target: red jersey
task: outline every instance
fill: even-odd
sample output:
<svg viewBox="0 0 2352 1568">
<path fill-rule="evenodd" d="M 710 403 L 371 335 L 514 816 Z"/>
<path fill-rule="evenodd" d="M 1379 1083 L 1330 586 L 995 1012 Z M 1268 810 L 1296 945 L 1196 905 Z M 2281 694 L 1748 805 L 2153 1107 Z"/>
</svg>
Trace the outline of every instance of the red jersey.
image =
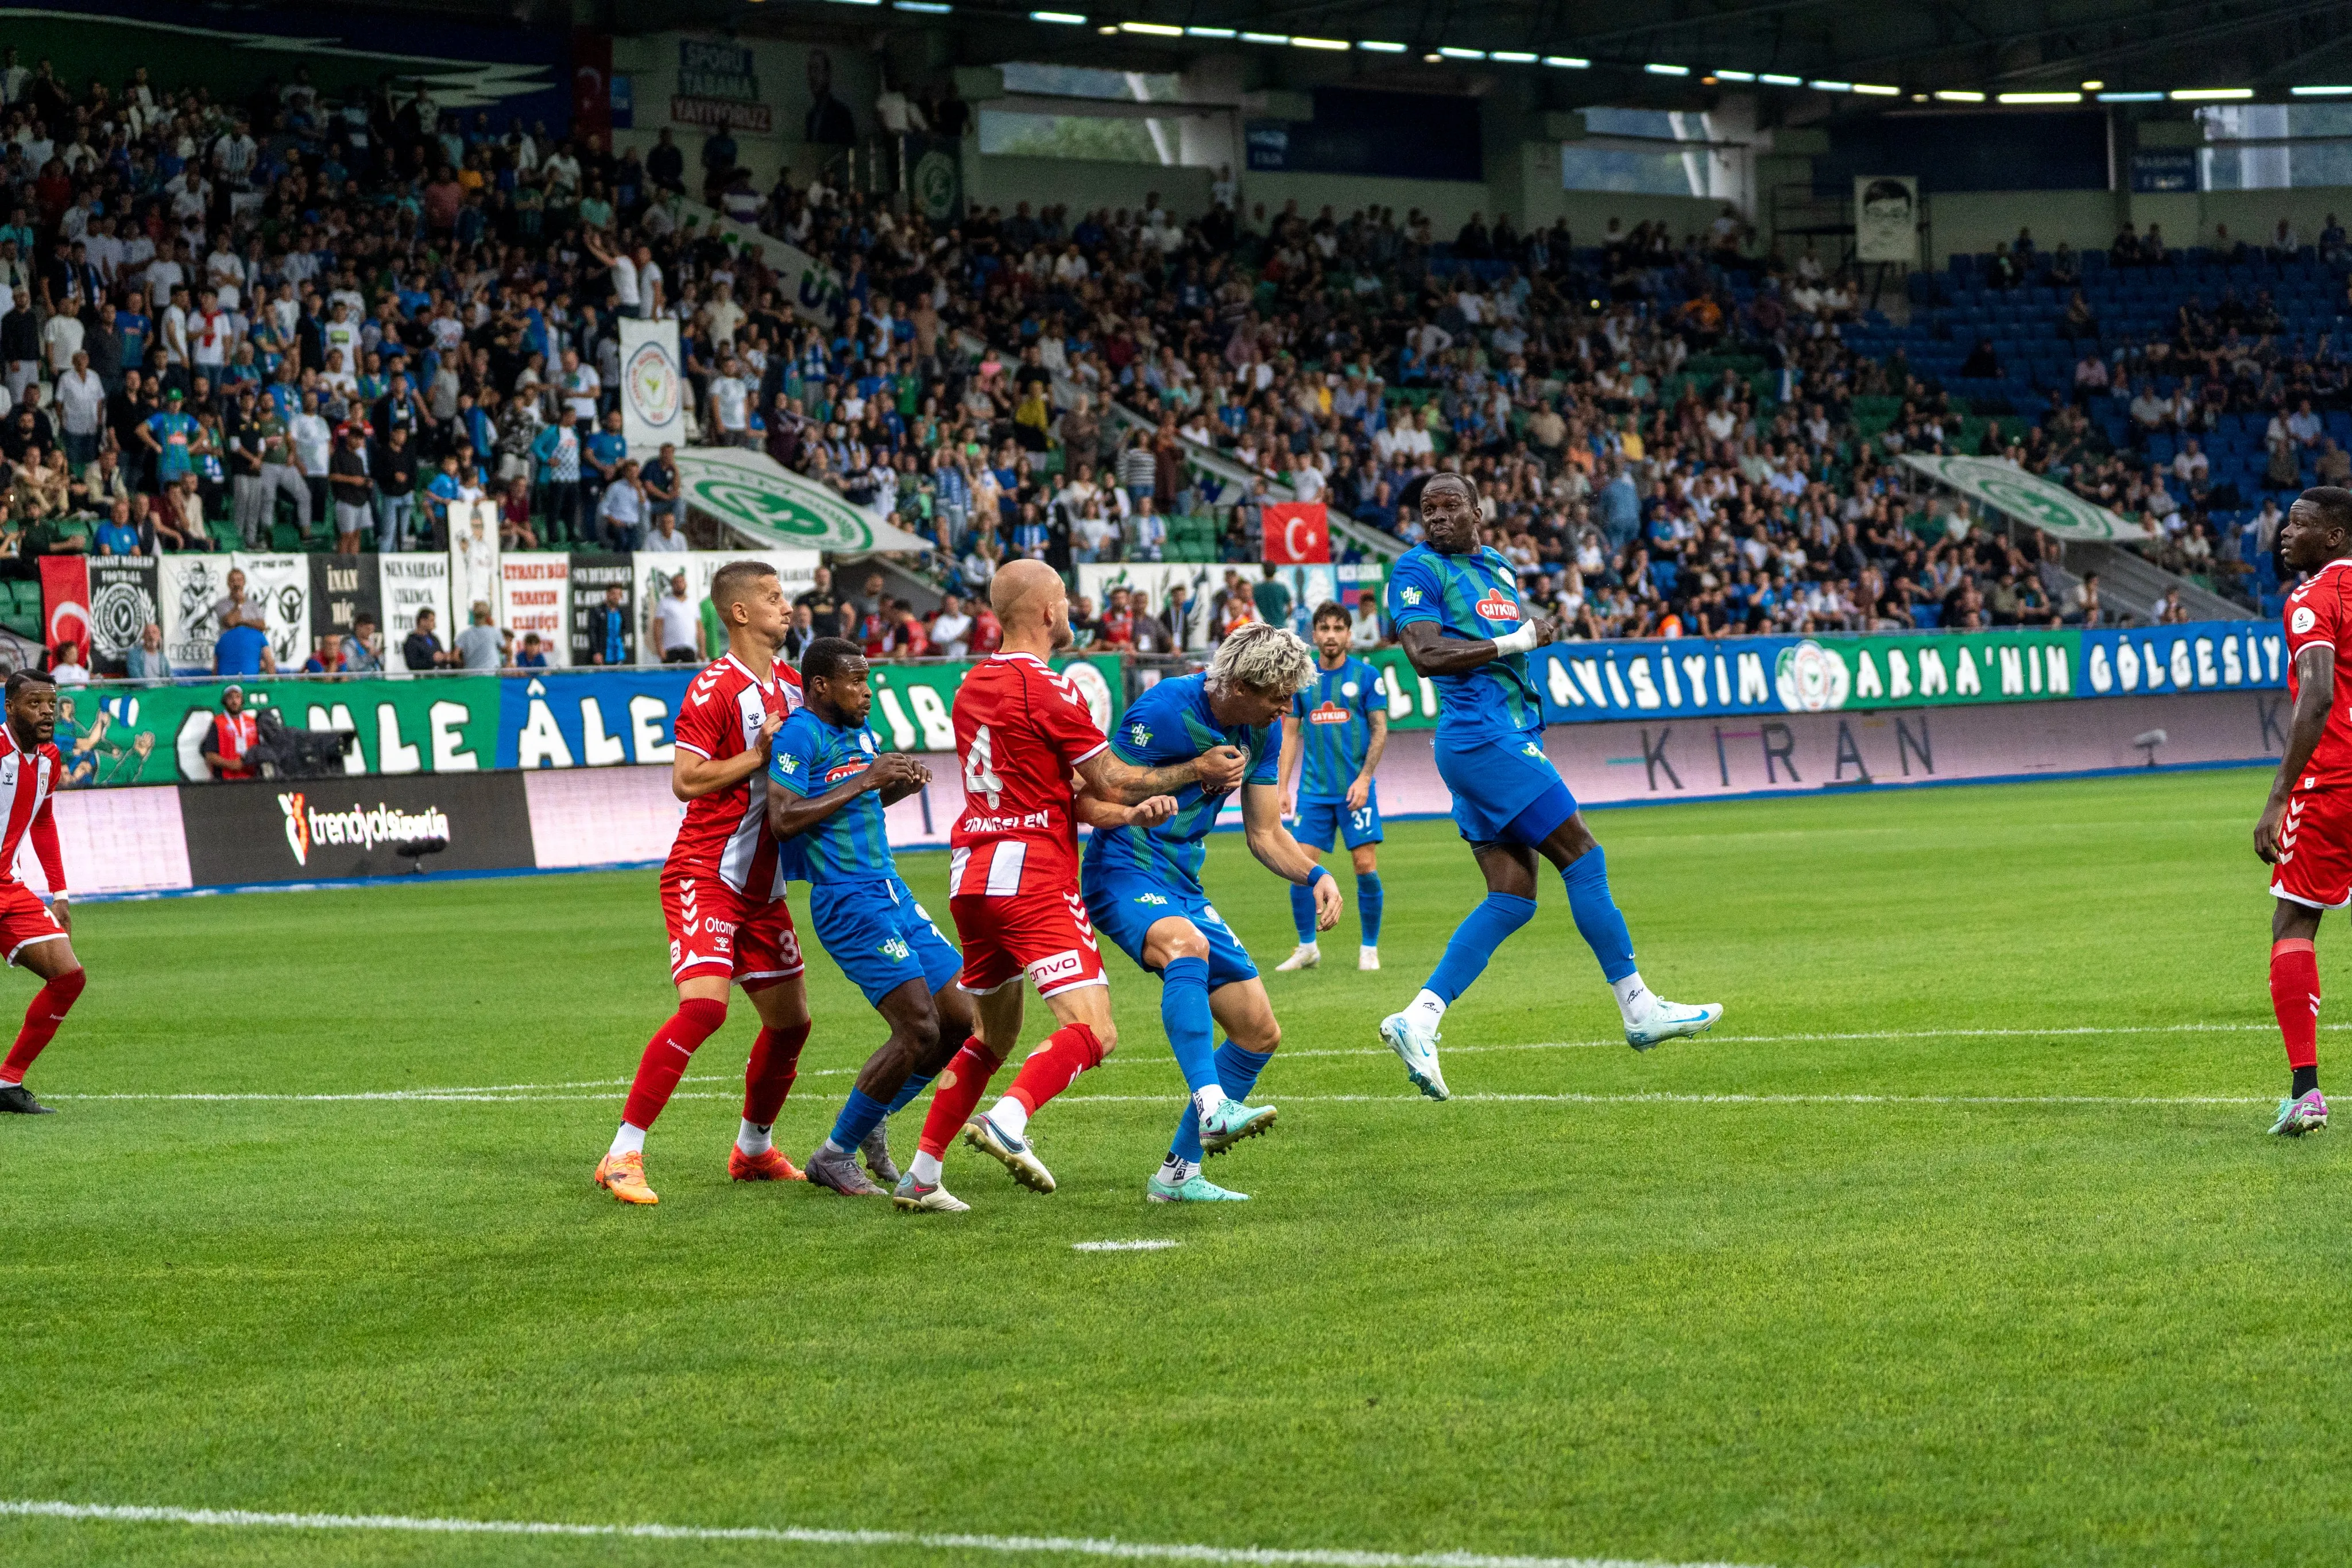
<svg viewBox="0 0 2352 1568">
<path fill-rule="evenodd" d="M 1081 690 L 1033 654 L 999 653 L 969 672 L 954 701 L 953 722 L 965 800 L 951 831 L 950 894 L 1006 896 L 1033 892 L 1071 893 L 1077 886 L 1078 868 L 1071 775 L 1077 766 L 1105 749 L 1108 744 Z"/>
<path fill-rule="evenodd" d="M 2287 597 L 2284 617 L 2289 660 L 2288 683 L 2291 703 L 2299 687 L 2299 670 L 2294 661 L 2304 648 L 2317 644 L 2334 648 L 2337 673 L 2336 696 L 2320 740 L 2297 784 L 2305 789 L 2352 786 L 2352 608 L 2347 594 L 2352 591 L 2352 559 L 2340 559 L 2329 562 Z"/>
<path fill-rule="evenodd" d="M 715 876 L 748 897 L 769 901 L 784 895 L 785 883 L 765 812 L 766 772 L 762 768 L 734 787 L 689 800 L 665 869 L 696 876 Z M 780 661 L 772 668 L 770 681 L 763 685 L 730 653 L 706 667 L 690 685 L 674 725 L 676 746 L 714 761 L 740 756 L 752 747 L 766 716 L 787 716 L 803 703 L 798 672 Z"/>
<path fill-rule="evenodd" d="M 67 891 L 52 809 L 53 792 L 62 774 L 61 755 L 54 744 L 43 743 L 28 750 L 19 747 L 13 727 L 0 723 L 7 740 L 0 750 L 0 799 L 6 806 L 5 836 L 0 838 L 0 886 L 20 884 L 17 864 L 20 849 L 28 838 L 53 894 Z"/>
</svg>

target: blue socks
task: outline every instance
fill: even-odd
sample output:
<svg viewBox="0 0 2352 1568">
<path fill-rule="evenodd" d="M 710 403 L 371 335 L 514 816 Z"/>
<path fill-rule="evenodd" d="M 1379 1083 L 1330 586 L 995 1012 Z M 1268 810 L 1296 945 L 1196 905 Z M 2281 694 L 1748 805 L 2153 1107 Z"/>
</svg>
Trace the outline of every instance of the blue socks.
<svg viewBox="0 0 2352 1568">
<path fill-rule="evenodd" d="M 1273 1053 L 1254 1053 L 1228 1040 L 1213 1053 L 1218 1082 L 1229 1099 L 1244 1101 Z M 1197 1164 L 1203 1158 L 1197 1108 L 1188 1103 L 1171 1146 L 1171 1156 Z"/>
<path fill-rule="evenodd" d="M 1449 1005 L 1476 980 L 1497 947 L 1535 915 L 1537 905 L 1534 900 L 1490 892 L 1458 926 L 1425 988 Z"/>
<path fill-rule="evenodd" d="M 1357 877 L 1358 904 L 1363 946 L 1378 946 L 1384 898 L 1382 884 L 1378 872 L 1360 873 Z M 1294 888 L 1294 904 L 1299 893 L 1306 891 Z"/>
<path fill-rule="evenodd" d="M 1208 996 L 1209 966 L 1206 958 L 1181 957 L 1169 962 L 1162 970 L 1161 1012 L 1164 1030 L 1191 1092 L 1219 1082 L 1213 1046 L 1214 1028 Z"/>
<path fill-rule="evenodd" d="M 877 1125 L 915 1100 L 933 1081 L 932 1077 L 910 1074 L 898 1092 L 886 1104 L 853 1086 L 836 1120 L 829 1140 L 844 1152 L 854 1152 Z"/>
<path fill-rule="evenodd" d="M 1303 945 L 1316 942 L 1318 938 L 1314 899 L 1311 888 L 1295 883 L 1290 885 L 1290 904 L 1298 941 Z"/>
<path fill-rule="evenodd" d="M 1608 882 L 1605 852 L 1598 844 L 1565 868 L 1561 874 L 1577 927 L 1600 963 L 1605 979 L 1612 983 L 1636 971 L 1634 955 L 1627 925 L 1611 894 Z"/>
</svg>

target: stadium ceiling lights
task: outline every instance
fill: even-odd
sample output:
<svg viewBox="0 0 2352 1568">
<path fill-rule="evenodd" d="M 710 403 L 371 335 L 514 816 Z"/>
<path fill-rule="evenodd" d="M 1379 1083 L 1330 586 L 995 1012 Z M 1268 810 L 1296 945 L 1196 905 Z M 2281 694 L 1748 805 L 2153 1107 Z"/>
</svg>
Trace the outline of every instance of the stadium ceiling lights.
<svg viewBox="0 0 2352 1568">
<path fill-rule="evenodd" d="M 1295 36 L 1289 40 L 1293 47 L 1343 52 L 1349 50 L 1352 46 L 1346 40 Z"/>
<path fill-rule="evenodd" d="M 1803 85 L 1802 78 L 1793 76 L 1773 73 L 1764 73 L 1758 79 L 1768 85 L 1790 87 L 1800 87 Z"/>
<path fill-rule="evenodd" d="M 1530 52 L 1508 51 L 1493 51 L 1489 57 L 1497 62 L 1517 64 L 1531 64 L 1537 61 L 1538 56 Z"/>
<path fill-rule="evenodd" d="M 1188 37 L 1232 39 L 1238 36 L 1236 30 L 1229 27 L 1190 26 L 1183 30 Z"/>
<path fill-rule="evenodd" d="M 1937 100 L 1948 102 L 1969 103 L 1983 103 L 1987 95 L 1980 91 L 1955 89 L 1946 89 L 1935 92 L 1933 96 Z"/>
<path fill-rule="evenodd" d="M 1853 83 L 1823 79 L 1814 79 L 1809 84 L 1813 89 L 1833 93 L 1851 93 L 1853 89 Z"/>
<path fill-rule="evenodd" d="M 2174 89 L 2168 95 L 2173 101 L 2187 101 L 2242 100 L 2253 98 L 2253 90 L 2249 88 L 2203 88 Z"/>
<path fill-rule="evenodd" d="M 2081 90 L 2087 92 L 2096 92 L 2104 89 L 2105 85 L 2103 79 L 2093 79 L 2081 82 Z"/>
<path fill-rule="evenodd" d="M 1546 56 L 1542 61 L 1545 66 L 1557 68 L 1583 69 L 1589 68 L 1591 63 L 1589 58 L 1573 57 Z"/>
<path fill-rule="evenodd" d="M 1180 37 L 1185 35 L 1181 26 L 1136 21 L 1126 21 L 1118 25 L 1119 31 L 1159 37 Z"/>
<path fill-rule="evenodd" d="M 2078 103 L 2083 99 L 2079 91 L 2021 91 L 1998 94 L 1997 102 L 2005 105 L 2063 104 Z"/>
<path fill-rule="evenodd" d="M 2146 102 L 2162 102 L 2166 95 L 2159 91 L 2102 91 L 2097 94 L 2097 101 L 2104 103 Z"/>
<path fill-rule="evenodd" d="M 1671 77 L 1687 77 L 1690 73 L 1690 68 L 1685 66 L 1656 63 L 1647 63 L 1643 68 L 1645 74 Z"/>
<path fill-rule="evenodd" d="M 947 15 L 951 13 L 953 6 L 940 0 L 894 0 L 894 10 L 928 15 Z"/>
<path fill-rule="evenodd" d="M 1263 45 L 1286 46 L 1291 42 L 1290 36 L 1245 31 L 1239 35 L 1241 41 Z"/>
<path fill-rule="evenodd" d="M 1088 19 L 1084 15 L 1055 11 L 1040 11 L 1029 12 L 1029 18 L 1032 22 L 1056 25 L 1085 26 Z"/>
<path fill-rule="evenodd" d="M 1901 90 L 1898 87 L 1877 84 L 1854 84 L 1853 90 L 1858 94 L 1881 97 L 1901 97 Z"/>
<path fill-rule="evenodd" d="M 1486 58 L 1486 51 L 1441 46 L 1436 52 L 1437 57 L 1449 59 L 1479 60 Z"/>
<path fill-rule="evenodd" d="M 2290 89 L 2291 95 L 2296 97 L 2327 97 L 2352 96 L 2352 85 L 2336 86 L 2300 86 Z"/>
<path fill-rule="evenodd" d="M 1718 78 L 1726 81 L 1752 82 L 1757 79 L 1754 73 L 1730 69 L 1719 69 L 1712 73 Z"/>
<path fill-rule="evenodd" d="M 1387 41 L 1361 41 L 1356 47 L 1360 49 L 1370 52 L 1389 54 L 1401 54 L 1408 52 L 1408 46 L 1401 43 Z"/>
</svg>

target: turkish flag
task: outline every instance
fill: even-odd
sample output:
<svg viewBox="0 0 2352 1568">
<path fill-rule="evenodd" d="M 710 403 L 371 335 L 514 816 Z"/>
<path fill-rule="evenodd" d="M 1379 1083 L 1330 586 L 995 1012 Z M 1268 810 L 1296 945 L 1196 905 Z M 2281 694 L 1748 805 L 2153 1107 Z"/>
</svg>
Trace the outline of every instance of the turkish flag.
<svg viewBox="0 0 2352 1568">
<path fill-rule="evenodd" d="M 45 626 L 45 642 L 53 653 L 69 642 L 83 651 L 81 663 L 88 664 L 90 636 L 89 585 L 87 558 L 79 555 L 44 556 L 39 559 Z"/>
<path fill-rule="evenodd" d="M 1328 523 L 1325 503 L 1291 503 L 1270 504 L 1263 508 L 1264 556 L 1265 563 L 1279 565 L 1328 564 L 1331 559 Z"/>
<path fill-rule="evenodd" d="M 572 133 L 585 139 L 609 133 L 611 127 L 611 83 L 613 73 L 613 41 L 610 35 L 575 28 L 572 37 L 573 89 L 571 129 Z"/>
</svg>

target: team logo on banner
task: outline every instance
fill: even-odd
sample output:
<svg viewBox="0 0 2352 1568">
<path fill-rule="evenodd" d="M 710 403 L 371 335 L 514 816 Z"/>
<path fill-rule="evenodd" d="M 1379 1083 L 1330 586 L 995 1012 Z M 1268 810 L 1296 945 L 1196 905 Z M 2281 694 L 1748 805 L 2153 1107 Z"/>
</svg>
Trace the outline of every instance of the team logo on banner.
<svg viewBox="0 0 2352 1568">
<path fill-rule="evenodd" d="M 106 583 L 94 593 L 90 609 L 92 642 L 100 656 L 111 659 L 124 657 L 130 649 L 140 646 L 146 625 L 159 619 L 154 597 L 140 580 L 119 579 Z"/>
<path fill-rule="evenodd" d="M 1776 664 L 1776 689 L 1783 708 L 1790 712 L 1820 712 L 1843 708 L 1850 692 L 1851 674 L 1842 655 L 1808 638 L 1780 652 Z"/>
<path fill-rule="evenodd" d="M 298 865 L 306 865 L 310 841 L 310 831 L 308 819 L 306 793 L 299 791 L 278 794 L 278 800 L 286 818 L 285 831 Z"/>
<path fill-rule="evenodd" d="M 649 426 L 664 428 L 678 417 L 680 399 L 680 376 L 667 345 L 656 339 L 640 343 L 624 369 L 623 390 L 637 417 Z"/>
</svg>

